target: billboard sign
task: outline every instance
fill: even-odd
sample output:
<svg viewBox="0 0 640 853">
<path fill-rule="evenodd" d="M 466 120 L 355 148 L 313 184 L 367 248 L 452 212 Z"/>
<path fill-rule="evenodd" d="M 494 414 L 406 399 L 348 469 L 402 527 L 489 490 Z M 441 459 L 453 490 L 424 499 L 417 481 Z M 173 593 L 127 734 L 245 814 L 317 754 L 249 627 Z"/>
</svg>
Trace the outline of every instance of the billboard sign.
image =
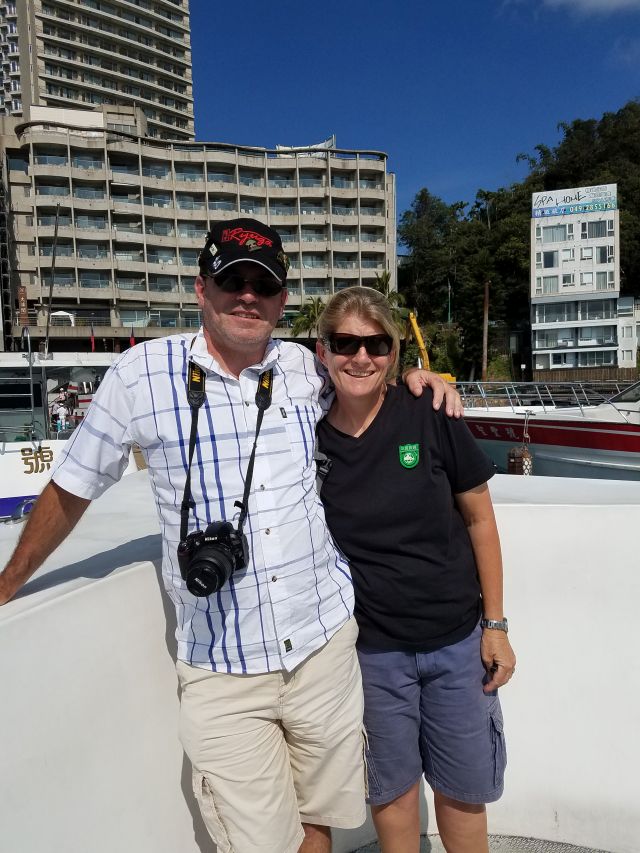
<svg viewBox="0 0 640 853">
<path fill-rule="evenodd" d="M 539 192 L 532 195 L 532 218 L 538 218 L 548 216 L 559 216 L 586 213 L 614 211 L 617 207 L 617 185 L 613 184 L 603 185 Z"/>
</svg>

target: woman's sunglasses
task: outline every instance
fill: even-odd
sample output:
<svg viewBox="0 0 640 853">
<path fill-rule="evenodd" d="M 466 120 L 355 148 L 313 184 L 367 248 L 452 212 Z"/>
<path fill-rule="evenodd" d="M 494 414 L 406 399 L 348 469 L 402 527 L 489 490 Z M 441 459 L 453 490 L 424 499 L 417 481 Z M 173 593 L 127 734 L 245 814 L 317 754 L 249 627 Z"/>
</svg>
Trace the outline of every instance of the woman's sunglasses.
<svg viewBox="0 0 640 853">
<path fill-rule="evenodd" d="M 262 297 L 272 297 L 282 292 L 283 286 L 277 279 L 272 276 L 265 276 L 255 279 L 247 279 L 238 274 L 231 274 L 226 276 L 212 277 L 215 283 L 224 293 L 236 293 L 242 291 L 246 283 L 250 286 L 256 294 Z"/>
<path fill-rule="evenodd" d="M 391 352 L 393 345 L 393 340 L 391 336 L 387 334 L 376 334 L 362 337 L 345 333 L 331 333 L 325 340 L 325 344 L 331 353 L 342 355 L 355 355 L 363 345 L 369 356 L 386 356 Z"/>
</svg>

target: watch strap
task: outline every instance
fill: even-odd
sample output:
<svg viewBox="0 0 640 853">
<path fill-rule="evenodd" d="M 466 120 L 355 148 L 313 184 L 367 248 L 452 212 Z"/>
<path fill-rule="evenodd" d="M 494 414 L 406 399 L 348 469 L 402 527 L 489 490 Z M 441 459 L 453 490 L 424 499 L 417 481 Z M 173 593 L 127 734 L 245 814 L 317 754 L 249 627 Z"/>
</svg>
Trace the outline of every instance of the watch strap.
<svg viewBox="0 0 640 853">
<path fill-rule="evenodd" d="M 501 620 L 483 619 L 479 622 L 482 628 L 486 628 L 504 631 L 506 633 L 508 633 L 508 622 L 507 617 Z"/>
</svg>

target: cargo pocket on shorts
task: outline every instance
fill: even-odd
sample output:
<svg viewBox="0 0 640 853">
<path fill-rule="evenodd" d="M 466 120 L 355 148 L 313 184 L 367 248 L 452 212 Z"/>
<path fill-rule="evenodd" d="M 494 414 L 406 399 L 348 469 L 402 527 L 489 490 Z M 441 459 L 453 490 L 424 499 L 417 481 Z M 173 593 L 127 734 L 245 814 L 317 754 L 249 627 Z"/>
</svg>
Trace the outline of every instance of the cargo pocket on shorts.
<svg viewBox="0 0 640 853">
<path fill-rule="evenodd" d="M 365 776 L 365 794 L 366 798 L 379 796 L 381 792 L 381 787 L 379 778 L 377 773 L 374 759 L 369 748 L 368 736 L 364 726 L 362 730 L 363 738 L 364 768 Z"/>
<path fill-rule="evenodd" d="M 362 730 L 362 748 L 363 756 L 364 778 L 364 785 L 365 797 L 366 799 L 369 795 L 368 761 L 368 740 L 366 730 L 363 725 Z"/>
<path fill-rule="evenodd" d="M 234 853 L 226 830 L 218 812 L 212 790 L 206 777 L 199 773 L 193 772 L 193 786 L 194 794 L 199 805 L 204 822 L 208 831 L 217 846 L 217 853 Z"/>
<path fill-rule="evenodd" d="M 494 788 L 502 787 L 503 782 L 504 773 L 506 766 L 507 760 L 503 718 L 501 708 L 497 698 L 494 704 L 490 711 L 490 717 L 491 735 L 493 748 L 494 766 Z"/>
</svg>

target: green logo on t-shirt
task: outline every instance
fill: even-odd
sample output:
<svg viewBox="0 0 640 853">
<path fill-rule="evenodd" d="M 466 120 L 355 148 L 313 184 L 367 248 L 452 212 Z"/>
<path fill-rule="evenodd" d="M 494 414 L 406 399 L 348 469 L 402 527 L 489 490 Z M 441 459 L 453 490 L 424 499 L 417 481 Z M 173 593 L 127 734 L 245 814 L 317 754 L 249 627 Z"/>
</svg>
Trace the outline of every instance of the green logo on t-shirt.
<svg viewBox="0 0 640 853">
<path fill-rule="evenodd" d="M 400 445 L 398 449 L 400 462 L 404 468 L 413 468 L 419 463 L 419 444 L 407 444 L 405 445 Z"/>
</svg>

